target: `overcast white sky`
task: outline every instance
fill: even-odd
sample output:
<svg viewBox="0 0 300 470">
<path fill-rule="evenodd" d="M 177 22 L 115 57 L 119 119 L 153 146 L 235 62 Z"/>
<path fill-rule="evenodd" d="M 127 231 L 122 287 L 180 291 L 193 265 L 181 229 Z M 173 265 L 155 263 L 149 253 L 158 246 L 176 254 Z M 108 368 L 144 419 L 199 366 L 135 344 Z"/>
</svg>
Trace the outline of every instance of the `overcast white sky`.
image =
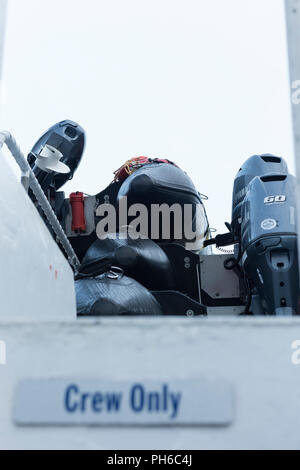
<svg viewBox="0 0 300 470">
<path fill-rule="evenodd" d="M 80 123 L 87 132 L 87 144 L 84 159 L 72 182 L 65 187 L 67 194 L 73 190 L 81 190 L 90 194 L 99 193 L 112 179 L 112 172 L 130 157 L 141 155 L 170 158 L 190 174 L 199 190 L 210 197 L 206 205 L 211 225 L 224 232 L 223 221 L 230 220 L 233 179 L 241 164 L 252 154 L 269 152 L 286 158 L 292 172 L 294 168 L 290 108 L 284 8 L 282 0 L 9 0 L 8 21 L 4 67 L 5 103 L 2 112 L 0 127 L 12 131 L 26 153 L 46 129 L 59 120 L 70 118 Z"/>
</svg>

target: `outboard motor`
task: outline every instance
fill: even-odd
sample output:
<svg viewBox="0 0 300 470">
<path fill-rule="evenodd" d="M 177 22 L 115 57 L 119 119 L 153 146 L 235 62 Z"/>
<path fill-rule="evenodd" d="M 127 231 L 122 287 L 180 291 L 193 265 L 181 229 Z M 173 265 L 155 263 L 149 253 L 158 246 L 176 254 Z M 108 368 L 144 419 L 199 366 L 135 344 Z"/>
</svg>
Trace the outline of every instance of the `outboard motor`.
<svg viewBox="0 0 300 470">
<path fill-rule="evenodd" d="M 246 313 L 250 312 L 255 315 L 265 315 L 288 316 L 298 314 L 299 290 L 299 280 L 297 240 L 297 222 L 295 177 L 289 174 L 286 163 L 282 158 L 271 155 L 255 155 L 247 160 L 238 173 L 234 183 L 232 217 L 232 223 L 227 225 L 230 229 L 231 233 L 217 236 L 214 241 L 219 246 L 235 244 L 235 260 L 227 261 L 225 267 L 229 269 L 236 269 L 247 294 L 247 302 Z"/>
<path fill-rule="evenodd" d="M 60 189 L 68 180 L 72 179 L 75 172 L 80 163 L 84 149 L 85 141 L 85 131 L 76 123 L 69 120 L 65 120 L 54 125 L 39 139 L 32 149 L 28 156 L 28 161 L 32 169 L 42 188 L 46 192 L 50 187 L 56 191 Z"/>
<path fill-rule="evenodd" d="M 232 219 L 231 226 L 236 240 L 240 240 L 241 211 L 246 193 L 247 192 L 249 183 L 257 176 L 262 177 L 268 175 L 288 175 L 288 168 L 286 162 L 280 157 L 275 156 L 268 154 L 263 155 L 255 155 L 251 157 L 243 164 L 235 178 L 233 190 Z"/>
<path fill-rule="evenodd" d="M 295 179 L 292 175 L 281 175 L 275 174 L 254 178 L 248 186 L 248 190 L 241 207 L 241 257 L 242 266 L 245 276 L 256 288 L 260 298 L 263 314 L 282 316 L 294 315 L 298 313 L 299 283 L 296 224 L 296 196 Z"/>
<path fill-rule="evenodd" d="M 58 191 L 67 181 L 72 179 L 74 174 L 80 163 L 83 154 L 85 142 L 85 131 L 76 123 L 70 120 L 66 120 L 58 123 L 53 126 L 44 134 L 39 139 L 33 147 L 27 158 L 28 162 L 48 200 L 56 214 L 59 221 L 63 225 L 66 214 L 64 207 L 65 199 L 65 193 L 62 191 Z M 55 235 L 52 228 L 48 222 L 42 209 L 37 204 L 37 208 L 53 236 Z M 32 190 L 28 187 L 28 194 L 35 205 L 37 200 Z"/>
</svg>

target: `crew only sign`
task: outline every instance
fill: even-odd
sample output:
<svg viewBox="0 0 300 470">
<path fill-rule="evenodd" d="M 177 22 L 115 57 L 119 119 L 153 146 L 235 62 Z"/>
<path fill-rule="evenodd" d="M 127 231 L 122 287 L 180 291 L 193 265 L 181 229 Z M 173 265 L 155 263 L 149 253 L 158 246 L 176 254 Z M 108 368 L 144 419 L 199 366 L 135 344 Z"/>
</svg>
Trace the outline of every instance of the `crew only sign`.
<svg viewBox="0 0 300 470">
<path fill-rule="evenodd" d="M 91 380 L 87 381 L 79 380 L 53 379 L 55 380 L 28 380 L 21 383 L 17 386 L 14 411 L 14 420 L 17 424 L 26 425 L 49 425 L 58 424 L 67 425 L 111 425 L 115 424 L 142 425 L 229 425 L 233 419 L 233 403 L 232 388 L 226 381 L 220 380 L 179 381 L 151 382 L 145 381 L 122 383 L 110 383 Z"/>
<path fill-rule="evenodd" d="M 102 392 L 98 391 L 94 393 L 82 392 L 77 385 L 71 385 L 67 387 L 65 395 L 65 409 L 70 413 L 85 413 L 91 411 L 95 413 L 112 414 L 116 414 L 120 412 L 123 406 L 123 401 L 126 400 L 129 411 L 136 414 L 149 413 L 165 414 L 170 421 L 174 420 L 178 415 L 182 394 L 181 392 L 171 391 L 169 385 L 165 384 L 153 391 L 148 391 L 143 384 L 135 384 L 129 389 L 129 393 L 115 392 Z"/>
</svg>

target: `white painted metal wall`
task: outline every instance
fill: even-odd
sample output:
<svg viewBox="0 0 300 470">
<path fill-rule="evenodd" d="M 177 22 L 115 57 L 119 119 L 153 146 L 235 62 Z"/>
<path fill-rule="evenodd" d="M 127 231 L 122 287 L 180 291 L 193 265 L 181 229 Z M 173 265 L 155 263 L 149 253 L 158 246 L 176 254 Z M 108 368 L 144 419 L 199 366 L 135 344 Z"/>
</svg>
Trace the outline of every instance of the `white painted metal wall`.
<svg viewBox="0 0 300 470">
<path fill-rule="evenodd" d="M 234 319 L 230 320 L 178 319 L 128 319 L 84 320 L 77 323 L 59 323 L 43 324 L 23 322 L 0 322 L 1 339 L 7 343 L 7 366 L 0 366 L 1 397 L 0 404 L 0 449 L 45 449 L 143 449 L 300 449 L 300 365 L 294 365 L 291 361 L 293 340 L 300 339 L 300 321 L 295 319 Z M 121 427 L 16 427 L 13 422 L 14 397 L 17 383 L 27 378 L 36 379 L 48 378 L 87 379 L 105 381 L 177 380 L 214 379 L 227 379 L 234 387 L 234 423 L 228 427 L 147 428 Z"/>
<path fill-rule="evenodd" d="M 0 238 L 0 318 L 12 319 L 16 318 L 35 319 L 40 321 L 54 319 L 76 319 L 76 312 L 73 273 L 69 265 L 54 241 L 39 214 L 1 152 L 0 153 L 0 215 L 1 219 Z"/>
</svg>

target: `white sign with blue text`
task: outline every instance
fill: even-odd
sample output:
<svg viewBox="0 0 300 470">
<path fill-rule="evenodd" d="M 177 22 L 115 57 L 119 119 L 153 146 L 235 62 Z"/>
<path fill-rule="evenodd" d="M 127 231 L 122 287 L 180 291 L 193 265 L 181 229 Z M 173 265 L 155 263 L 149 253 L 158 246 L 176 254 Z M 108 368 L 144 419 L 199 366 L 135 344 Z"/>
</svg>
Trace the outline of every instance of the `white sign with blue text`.
<svg viewBox="0 0 300 470">
<path fill-rule="evenodd" d="M 14 420 L 17 424 L 26 425 L 111 425 L 115 424 L 130 425 L 229 425 L 233 420 L 233 398 L 232 389 L 229 383 L 222 380 L 174 381 L 156 382 L 148 381 L 126 382 L 104 382 L 97 380 L 78 380 L 55 379 L 51 380 L 28 380 L 21 383 L 17 386 L 15 399 Z"/>
</svg>

